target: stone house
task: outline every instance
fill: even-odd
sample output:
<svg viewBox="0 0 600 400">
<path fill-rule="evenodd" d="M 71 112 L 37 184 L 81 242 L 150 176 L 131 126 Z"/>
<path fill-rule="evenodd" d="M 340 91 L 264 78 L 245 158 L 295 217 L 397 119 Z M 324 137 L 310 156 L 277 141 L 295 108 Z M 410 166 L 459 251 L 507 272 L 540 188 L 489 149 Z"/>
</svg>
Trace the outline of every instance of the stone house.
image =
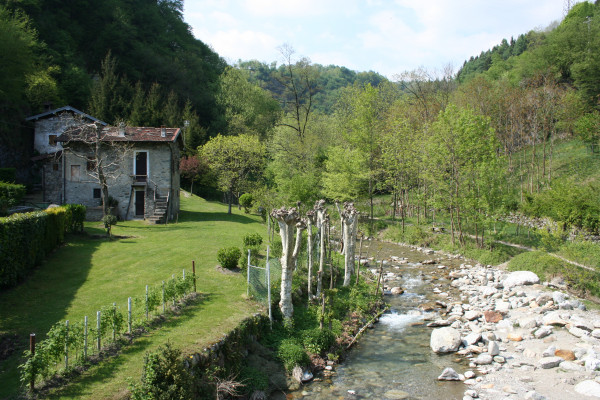
<svg viewBox="0 0 600 400">
<path fill-rule="evenodd" d="M 44 200 L 58 204 L 75 203 L 88 206 L 88 219 L 98 219 L 102 217 L 101 200 L 101 188 L 98 177 L 99 170 L 107 177 L 108 193 L 112 200 L 112 212 L 121 219 L 146 219 L 155 223 L 164 222 L 175 217 L 180 207 L 179 191 L 180 185 L 179 162 L 183 141 L 180 128 L 170 128 L 110 126 L 90 116 L 73 114 L 73 118 L 62 116 L 58 121 L 53 119 L 55 114 L 39 115 L 36 120 L 35 142 L 39 144 L 36 150 L 54 148 L 50 140 L 54 140 L 57 151 L 40 155 L 43 163 L 43 178 Z M 38 121 L 45 121 L 39 124 L 41 129 L 38 133 Z M 97 161 L 103 168 L 97 168 Z"/>
<path fill-rule="evenodd" d="M 56 139 L 70 128 L 77 126 L 83 123 L 96 123 L 106 126 L 108 124 L 70 106 L 66 106 L 55 109 L 48 108 L 45 112 L 26 118 L 26 121 L 34 122 L 34 151 L 35 155 L 32 159 L 34 166 L 38 168 L 42 194 L 42 201 L 49 203 L 60 204 L 64 203 L 63 199 L 61 162 L 62 152 L 62 145 Z"/>
</svg>

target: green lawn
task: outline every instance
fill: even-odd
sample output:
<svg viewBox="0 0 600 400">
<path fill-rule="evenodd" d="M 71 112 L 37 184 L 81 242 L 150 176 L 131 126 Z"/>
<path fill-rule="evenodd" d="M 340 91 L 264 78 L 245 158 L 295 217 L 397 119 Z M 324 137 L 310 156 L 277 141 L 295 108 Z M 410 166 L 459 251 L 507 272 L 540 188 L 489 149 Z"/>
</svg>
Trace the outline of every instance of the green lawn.
<svg viewBox="0 0 600 400">
<path fill-rule="evenodd" d="M 183 314 L 135 341 L 120 357 L 93 368 L 71 385 L 55 393 L 50 397 L 67 399 L 84 398 L 96 399 L 117 397 L 127 386 L 127 378 L 139 379 L 145 352 L 152 350 L 169 341 L 186 352 L 199 351 L 237 325 L 240 320 L 258 310 L 259 305 L 245 299 L 245 279 L 238 274 L 227 275 L 215 270 L 217 249 L 226 246 L 242 246 L 242 235 L 257 232 L 266 238 L 266 230 L 259 217 L 234 210 L 232 215 L 228 215 L 226 206 L 196 197 L 187 198 L 182 194 L 182 210 L 177 224 L 153 225 L 135 221 L 123 222 L 113 228 L 113 234 L 127 237 L 111 241 L 83 236 L 70 236 L 68 244 L 59 249 L 21 285 L 0 294 L 0 334 L 15 333 L 23 340 L 24 351 L 30 333 L 35 332 L 39 341 L 53 324 L 61 320 L 80 321 L 86 315 L 91 319 L 101 307 L 115 303 L 125 309 L 127 297 L 142 295 L 146 284 L 155 285 L 185 270 L 191 274 L 191 261 L 195 260 L 198 279 L 198 291 L 206 294 L 204 300 L 186 310 Z M 16 368 L 22 351 L 0 363 L 0 398 L 10 397 L 18 391 L 18 372 Z M 102 233 L 98 223 L 86 223 L 86 231 L 93 234 Z"/>
</svg>

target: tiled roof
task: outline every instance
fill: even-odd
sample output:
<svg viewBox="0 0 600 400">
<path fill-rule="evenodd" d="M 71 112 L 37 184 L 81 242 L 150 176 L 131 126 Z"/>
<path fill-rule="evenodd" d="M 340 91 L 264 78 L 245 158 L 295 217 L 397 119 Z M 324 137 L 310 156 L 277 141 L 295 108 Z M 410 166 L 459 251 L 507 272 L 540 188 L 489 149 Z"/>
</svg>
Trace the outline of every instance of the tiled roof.
<svg viewBox="0 0 600 400">
<path fill-rule="evenodd" d="M 113 126 L 107 126 L 102 129 L 102 141 L 116 141 L 139 142 L 175 142 L 180 134 L 181 129 L 179 128 L 142 127 L 125 127 L 124 136 L 119 133 L 121 128 Z M 57 141 L 64 142 L 71 140 L 77 140 L 78 131 L 74 131 L 71 133 L 64 133 L 57 138 Z M 89 138 L 93 140 L 93 131 L 89 130 Z M 163 128 L 164 130 L 164 137 L 163 134 Z"/>
<path fill-rule="evenodd" d="M 47 117 L 56 115 L 63 112 L 68 112 L 66 111 L 72 112 L 92 121 L 97 122 L 105 126 L 108 125 L 107 123 L 99 120 L 73 107 L 69 106 L 65 106 L 63 107 L 47 111 L 43 113 L 31 116 L 25 119 L 28 121 L 33 121 Z"/>
</svg>

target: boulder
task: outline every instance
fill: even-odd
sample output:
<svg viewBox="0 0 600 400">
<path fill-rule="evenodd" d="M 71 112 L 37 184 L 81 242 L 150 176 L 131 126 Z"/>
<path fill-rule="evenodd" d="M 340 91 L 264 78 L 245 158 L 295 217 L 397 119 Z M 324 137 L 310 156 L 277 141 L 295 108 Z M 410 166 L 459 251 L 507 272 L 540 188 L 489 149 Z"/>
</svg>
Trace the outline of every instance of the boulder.
<svg viewBox="0 0 600 400">
<path fill-rule="evenodd" d="M 466 320 L 471 321 L 476 319 L 480 317 L 481 316 L 481 312 L 473 310 L 468 310 L 470 311 L 465 312 L 464 317 Z"/>
<path fill-rule="evenodd" d="M 483 353 L 485 354 L 481 354 L 474 359 L 473 362 L 478 365 L 488 365 L 492 363 L 493 359 L 493 357 L 489 354 Z"/>
<path fill-rule="evenodd" d="M 430 346 L 433 351 L 437 353 L 444 353 L 453 352 L 457 351 L 461 343 L 461 336 L 459 331 L 453 328 L 449 327 L 444 327 L 432 330 L 430 341 Z"/>
<path fill-rule="evenodd" d="M 502 313 L 501 315 L 500 313 L 493 311 L 485 311 L 484 313 L 485 321 L 489 323 L 496 323 L 503 319 Z"/>
<path fill-rule="evenodd" d="M 437 379 L 441 381 L 459 381 L 460 377 L 458 373 L 453 369 L 449 367 L 444 369 L 442 373 Z"/>
<path fill-rule="evenodd" d="M 559 349 L 555 351 L 554 355 L 562 358 L 566 361 L 574 361 L 576 358 L 574 352 L 569 350 Z"/>
<path fill-rule="evenodd" d="M 498 355 L 500 350 L 499 347 L 498 342 L 494 341 L 489 341 L 488 346 L 488 353 L 489 355 L 494 356 Z"/>
<path fill-rule="evenodd" d="M 564 359 L 560 357 L 555 356 L 553 357 L 544 357 L 538 361 L 539 366 L 543 369 L 549 369 L 557 367 L 561 364 L 560 363 L 564 361 Z"/>
<path fill-rule="evenodd" d="M 516 286 L 529 285 L 536 284 L 540 282 L 539 277 L 534 273 L 530 271 L 516 271 L 511 273 L 504 279 L 503 283 L 504 289 L 509 289 Z"/>
<path fill-rule="evenodd" d="M 392 295 L 400 295 L 404 293 L 404 290 L 402 288 L 398 287 L 393 287 L 390 292 L 391 292 Z"/>
<path fill-rule="evenodd" d="M 587 396 L 600 398 L 600 383 L 593 380 L 586 380 L 577 384 L 574 388 L 575 392 Z"/>
</svg>

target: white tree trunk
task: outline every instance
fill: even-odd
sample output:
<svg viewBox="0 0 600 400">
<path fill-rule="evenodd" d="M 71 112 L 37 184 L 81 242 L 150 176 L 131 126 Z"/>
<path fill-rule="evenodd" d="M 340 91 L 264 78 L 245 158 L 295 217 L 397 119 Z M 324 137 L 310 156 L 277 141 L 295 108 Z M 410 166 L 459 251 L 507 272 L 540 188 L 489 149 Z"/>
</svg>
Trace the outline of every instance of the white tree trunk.
<svg viewBox="0 0 600 400">
<path fill-rule="evenodd" d="M 328 217 L 324 206 L 325 202 L 324 200 L 320 200 L 315 203 L 314 209 L 317 215 L 317 229 L 318 227 L 320 245 L 319 247 L 320 251 L 319 260 L 319 270 L 317 276 L 317 286 L 316 297 L 319 299 L 322 291 L 322 279 L 324 271 L 325 249 L 325 232 L 327 228 Z"/>
<path fill-rule="evenodd" d="M 280 229 L 280 234 L 282 242 L 282 255 L 280 260 L 282 270 L 280 300 L 279 304 L 282 314 L 287 321 L 293 317 L 292 291 L 292 280 L 300 241 L 296 240 L 296 244 L 294 247 L 294 228 L 301 234 L 301 228 L 297 226 L 302 223 L 295 208 L 286 209 L 283 206 L 282 208 L 273 210 L 271 214 L 278 222 Z"/>
<path fill-rule="evenodd" d="M 307 242 L 308 250 L 308 284 L 307 282 L 308 300 L 310 301 L 312 298 L 312 287 L 313 253 L 313 235 L 312 228 L 316 221 L 317 216 L 313 210 L 307 211 L 307 234 L 308 244 Z"/>
<path fill-rule="evenodd" d="M 345 266 L 344 280 L 343 285 L 348 286 L 351 280 L 351 276 L 355 268 L 355 238 L 358 221 L 358 212 L 352 203 L 344 203 L 344 209 L 341 213 L 342 222 L 344 235 L 343 234 L 344 244 Z"/>
</svg>

